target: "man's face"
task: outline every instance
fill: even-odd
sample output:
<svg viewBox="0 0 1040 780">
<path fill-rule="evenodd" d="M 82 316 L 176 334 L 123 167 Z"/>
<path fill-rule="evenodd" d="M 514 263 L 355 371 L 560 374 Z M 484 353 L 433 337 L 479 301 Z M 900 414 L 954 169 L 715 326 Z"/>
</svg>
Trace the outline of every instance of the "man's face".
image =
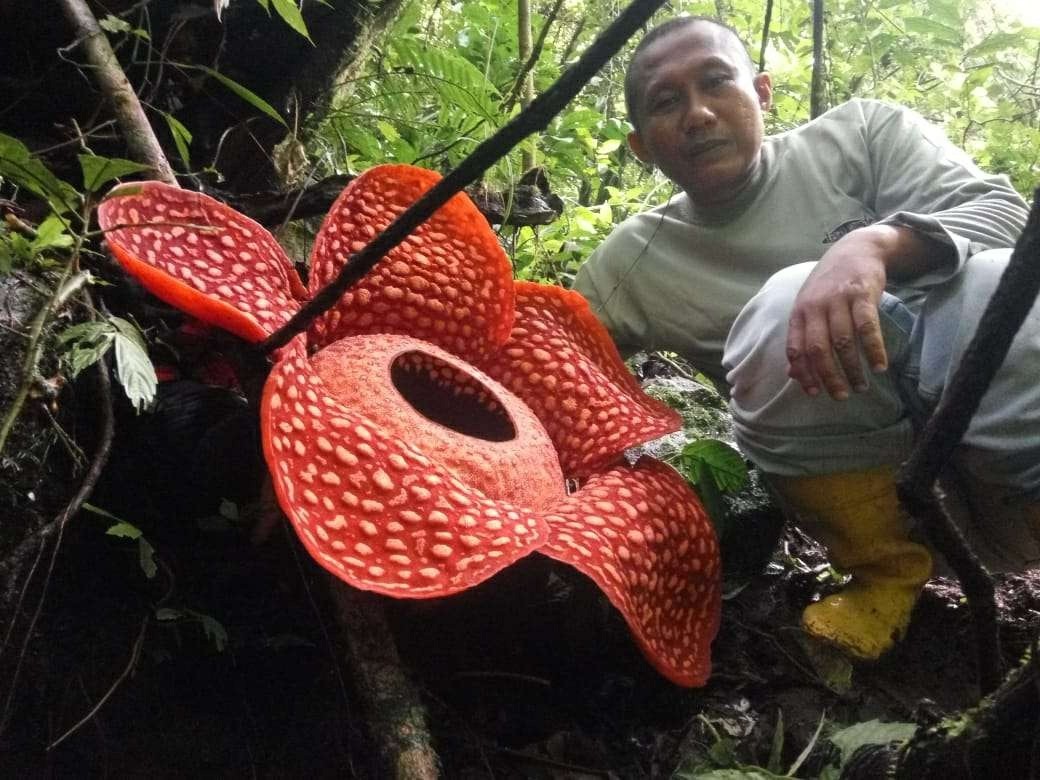
<svg viewBox="0 0 1040 780">
<path fill-rule="evenodd" d="M 639 56 L 642 88 L 637 99 L 638 129 L 629 134 L 629 142 L 637 158 L 658 166 L 664 174 L 683 188 L 695 204 L 706 205 L 724 203 L 745 185 L 758 163 L 763 135 L 762 109 L 770 107 L 771 83 L 768 74 L 752 74 L 740 44 L 728 30 L 706 22 L 694 22 L 653 41 Z"/>
</svg>

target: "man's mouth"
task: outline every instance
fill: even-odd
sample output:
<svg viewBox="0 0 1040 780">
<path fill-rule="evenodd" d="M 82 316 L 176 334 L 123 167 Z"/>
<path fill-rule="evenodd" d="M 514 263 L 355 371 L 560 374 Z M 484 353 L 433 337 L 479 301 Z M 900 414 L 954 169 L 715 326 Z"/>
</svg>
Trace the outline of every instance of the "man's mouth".
<svg viewBox="0 0 1040 780">
<path fill-rule="evenodd" d="M 696 158 L 728 144 L 725 139 L 713 139 L 699 142 L 688 147 L 687 151 L 690 158 Z"/>
</svg>

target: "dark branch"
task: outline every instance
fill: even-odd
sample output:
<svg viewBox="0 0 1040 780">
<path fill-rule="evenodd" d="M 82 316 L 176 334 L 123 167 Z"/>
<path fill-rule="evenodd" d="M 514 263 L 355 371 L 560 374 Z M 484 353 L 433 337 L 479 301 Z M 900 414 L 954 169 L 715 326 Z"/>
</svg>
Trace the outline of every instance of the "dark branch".
<svg viewBox="0 0 1040 780">
<path fill-rule="evenodd" d="M 813 61 L 811 82 L 810 109 L 810 118 L 816 118 L 826 109 L 824 77 L 824 48 L 823 44 L 824 30 L 824 0 L 813 0 L 812 7 L 813 39 Z"/>
<path fill-rule="evenodd" d="M 260 350 L 266 353 L 285 345 L 296 335 L 305 331 L 314 319 L 337 302 L 345 291 L 370 271 L 383 256 L 400 243 L 418 226 L 466 185 L 476 180 L 489 168 L 531 133 L 545 129 L 553 117 L 569 103 L 592 77 L 650 17 L 665 0 L 634 0 L 559 79 L 525 109 L 490 138 L 484 141 L 452 171 L 435 185 L 362 250 L 351 256 L 336 278 L 324 288 L 282 327 L 260 345 Z"/>
<path fill-rule="evenodd" d="M 765 56 L 769 37 L 773 7 L 773 0 L 767 0 L 764 19 L 758 67 L 759 72 L 764 72 L 766 60 Z"/>
</svg>

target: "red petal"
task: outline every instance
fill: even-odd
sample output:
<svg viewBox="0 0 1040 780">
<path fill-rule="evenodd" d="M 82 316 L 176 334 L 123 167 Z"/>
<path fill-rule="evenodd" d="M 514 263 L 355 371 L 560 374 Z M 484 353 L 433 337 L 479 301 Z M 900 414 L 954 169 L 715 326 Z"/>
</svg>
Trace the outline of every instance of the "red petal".
<svg viewBox="0 0 1040 780">
<path fill-rule="evenodd" d="M 511 265 L 489 225 L 467 196 L 461 193 L 453 197 L 386 257 L 312 327 L 311 341 L 320 348 L 343 336 L 371 333 L 395 333 L 423 339 L 472 361 L 497 349 L 508 337 L 513 322 L 513 290 Z M 437 173 L 407 165 L 384 165 L 366 171 L 347 187 L 328 214 L 316 241 L 311 262 L 310 289 L 316 292 L 337 274 L 351 254 L 359 250 L 441 178 Z"/>
<path fill-rule="evenodd" d="M 124 267 L 152 293 L 179 309 L 254 343 L 263 339 L 290 318 L 307 294 L 290 260 L 265 227 L 210 197 L 157 182 L 145 182 L 117 187 L 98 208 L 98 219 L 112 252 Z"/>
<path fill-rule="evenodd" d="M 627 448 L 649 441 L 681 428 L 681 418 L 674 410 L 646 395 L 626 367 L 611 339 L 580 294 L 553 286 L 516 282 L 516 321 L 510 338 L 505 347 L 479 366 L 526 402 L 542 422 L 556 446 L 565 475 L 583 476 L 613 461 Z"/>
<path fill-rule="evenodd" d="M 676 471 L 646 456 L 633 467 L 623 466 L 590 478 L 585 486 L 548 516 L 551 537 L 541 552 L 570 564 L 594 580 L 623 615 L 644 654 L 655 668 L 675 683 L 686 686 L 703 686 L 710 673 L 710 645 L 717 632 L 721 609 L 720 559 L 714 529 L 699 501 Z"/>
<path fill-rule="evenodd" d="M 542 516 L 501 501 L 492 501 L 406 442 L 379 429 L 369 419 L 330 398 L 319 375 L 298 351 L 275 366 L 265 386 L 261 407 L 261 427 L 264 450 L 279 503 L 293 524 L 305 547 L 317 562 L 350 585 L 397 597 L 424 598 L 448 595 L 474 586 L 543 544 L 547 529 Z"/>
<path fill-rule="evenodd" d="M 403 336 L 381 334 L 343 338 L 311 357 L 311 367 L 321 376 L 327 393 L 352 411 L 362 414 L 385 432 L 406 440 L 417 449 L 434 456 L 439 464 L 490 498 L 505 500 L 538 511 L 554 506 L 566 494 L 558 457 L 547 434 L 533 413 L 514 395 L 469 364 L 428 343 Z"/>
</svg>

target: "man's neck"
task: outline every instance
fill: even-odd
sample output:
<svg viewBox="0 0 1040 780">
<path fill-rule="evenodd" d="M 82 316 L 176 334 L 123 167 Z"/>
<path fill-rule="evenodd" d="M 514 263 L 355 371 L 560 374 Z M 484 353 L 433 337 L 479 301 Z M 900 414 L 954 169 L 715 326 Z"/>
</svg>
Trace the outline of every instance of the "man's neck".
<svg viewBox="0 0 1040 780">
<path fill-rule="evenodd" d="M 717 222 L 725 222 L 741 213 L 755 196 L 765 173 L 765 166 L 763 162 L 763 155 L 761 151 L 753 164 L 739 182 L 732 185 L 721 196 L 717 191 L 707 198 L 705 193 L 693 194 L 686 190 L 686 194 L 693 214 L 698 221 Z"/>
</svg>

